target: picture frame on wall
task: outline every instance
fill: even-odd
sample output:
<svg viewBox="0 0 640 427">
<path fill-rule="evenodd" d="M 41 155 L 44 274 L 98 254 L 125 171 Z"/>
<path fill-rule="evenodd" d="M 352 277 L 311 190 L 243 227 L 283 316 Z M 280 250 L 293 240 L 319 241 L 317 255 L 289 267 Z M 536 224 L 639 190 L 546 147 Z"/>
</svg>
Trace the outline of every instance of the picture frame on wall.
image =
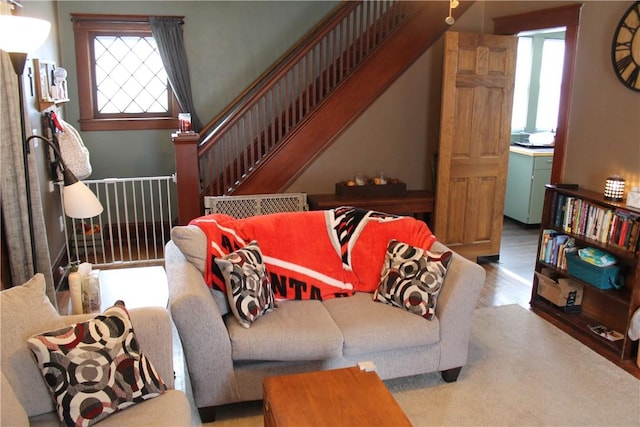
<svg viewBox="0 0 640 427">
<path fill-rule="evenodd" d="M 51 61 L 47 61 L 36 59 L 34 59 L 35 79 L 35 83 L 37 100 L 39 103 L 46 102 L 51 102 L 54 100 L 51 96 L 51 79 L 52 73 L 55 68 L 55 63 Z"/>
</svg>

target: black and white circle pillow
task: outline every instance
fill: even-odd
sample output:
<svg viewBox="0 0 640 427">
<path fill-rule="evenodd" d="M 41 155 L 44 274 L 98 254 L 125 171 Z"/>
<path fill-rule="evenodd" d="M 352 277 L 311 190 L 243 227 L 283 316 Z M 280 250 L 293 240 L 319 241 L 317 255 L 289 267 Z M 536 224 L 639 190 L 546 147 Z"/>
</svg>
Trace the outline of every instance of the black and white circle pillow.
<svg viewBox="0 0 640 427">
<path fill-rule="evenodd" d="M 59 418 L 66 426 L 90 426 L 114 413 L 164 393 L 168 388 L 151 362 L 140 349 L 127 309 L 122 301 L 117 301 L 115 305 L 96 317 L 85 322 L 74 324 L 58 330 L 46 332 L 32 337 L 28 340 L 28 345 L 35 356 L 44 379 L 56 404 Z"/>
<path fill-rule="evenodd" d="M 374 294 L 374 300 L 400 307 L 425 318 L 431 320 L 435 314 L 437 299 L 443 284 L 449 266 L 453 257 L 451 250 L 443 253 L 435 253 L 400 242 L 396 240 L 391 240 L 388 245 L 384 263 L 382 268 L 380 281 L 377 289 Z"/>
<path fill-rule="evenodd" d="M 264 262 L 262 253 L 257 241 L 252 241 L 250 244 L 223 257 L 214 259 L 224 277 L 225 281 L 227 296 L 231 310 L 238 321 L 244 328 L 249 328 L 257 319 L 275 308 L 275 298 Z"/>
</svg>

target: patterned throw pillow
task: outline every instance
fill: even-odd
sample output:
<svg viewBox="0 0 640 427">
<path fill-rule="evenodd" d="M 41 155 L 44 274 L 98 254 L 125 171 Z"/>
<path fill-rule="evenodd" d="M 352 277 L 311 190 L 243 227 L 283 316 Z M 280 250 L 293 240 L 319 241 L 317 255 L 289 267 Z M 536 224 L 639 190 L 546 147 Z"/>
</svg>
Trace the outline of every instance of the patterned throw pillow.
<svg viewBox="0 0 640 427">
<path fill-rule="evenodd" d="M 93 319 L 58 330 L 48 332 L 32 337 L 28 340 L 28 346 L 34 354 L 46 383 L 54 398 L 60 420 L 69 426 L 90 426 L 116 412 L 164 393 L 167 388 L 152 364 L 140 350 L 132 326 L 129 314 L 121 300 L 115 305 Z"/>
<path fill-rule="evenodd" d="M 275 308 L 274 294 L 268 276 L 263 260 L 263 256 L 256 240 L 250 244 L 221 258 L 214 258 L 225 279 L 227 295 L 232 312 L 238 321 L 243 327 L 248 328 L 261 316 Z"/>
<path fill-rule="evenodd" d="M 434 317 L 438 294 L 441 289 L 448 268 L 452 259 L 452 252 L 448 251 L 440 254 L 427 251 L 392 239 L 388 246 L 378 288 L 374 294 L 374 300 L 400 307 L 430 320 Z"/>
</svg>

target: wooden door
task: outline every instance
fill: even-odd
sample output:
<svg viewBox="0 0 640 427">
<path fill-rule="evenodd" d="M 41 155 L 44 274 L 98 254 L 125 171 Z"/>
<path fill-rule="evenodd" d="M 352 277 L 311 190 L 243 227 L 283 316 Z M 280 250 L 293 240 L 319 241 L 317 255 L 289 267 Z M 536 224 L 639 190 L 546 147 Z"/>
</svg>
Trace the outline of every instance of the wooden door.
<svg viewBox="0 0 640 427">
<path fill-rule="evenodd" d="M 467 258 L 475 260 L 480 256 L 494 257 L 499 255 L 506 185 L 515 66 L 516 37 L 449 32 L 445 33 L 445 49 L 439 154 L 434 225 L 434 231 L 440 241 Z"/>
</svg>

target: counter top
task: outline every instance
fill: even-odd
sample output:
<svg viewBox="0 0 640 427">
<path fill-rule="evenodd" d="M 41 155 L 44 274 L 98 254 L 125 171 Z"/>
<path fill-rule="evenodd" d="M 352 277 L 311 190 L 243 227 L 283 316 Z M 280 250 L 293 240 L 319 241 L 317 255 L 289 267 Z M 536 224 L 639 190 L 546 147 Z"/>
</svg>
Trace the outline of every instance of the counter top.
<svg viewBox="0 0 640 427">
<path fill-rule="evenodd" d="M 538 156 L 544 157 L 547 156 L 553 156 L 554 152 L 554 148 L 530 148 L 514 145 L 510 145 L 510 152 L 517 153 L 529 156 L 537 157 Z"/>
</svg>

